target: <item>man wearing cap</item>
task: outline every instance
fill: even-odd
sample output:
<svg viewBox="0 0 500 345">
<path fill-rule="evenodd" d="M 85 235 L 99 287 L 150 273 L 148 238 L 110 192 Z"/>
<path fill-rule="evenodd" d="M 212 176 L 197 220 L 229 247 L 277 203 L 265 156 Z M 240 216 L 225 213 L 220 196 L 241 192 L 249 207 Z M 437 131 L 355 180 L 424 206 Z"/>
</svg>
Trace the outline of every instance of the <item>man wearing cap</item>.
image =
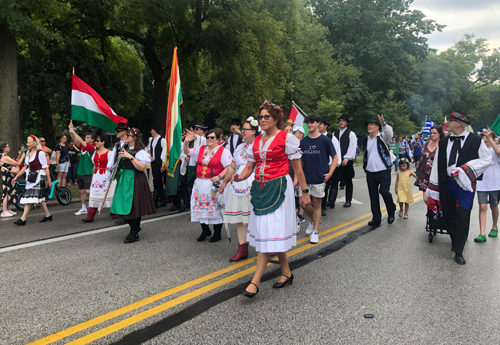
<svg viewBox="0 0 500 345">
<path fill-rule="evenodd" d="M 474 195 L 476 188 L 476 181 L 481 179 L 483 173 L 490 165 L 492 161 L 492 156 L 484 142 L 477 135 L 465 131 L 465 127 L 469 124 L 469 118 L 474 116 L 460 111 L 454 111 L 448 118 L 448 131 L 452 133 L 439 141 L 432 168 L 426 195 L 440 201 L 446 226 L 452 241 L 452 249 L 455 253 L 455 262 L 462 265 L 466 263 L 463 257 L 463 250 L 469 233 L 470 215 L 473 205 Z"/>
<path fill-rule="evenodd" d="M 179 198 L 175 198 L 172 210 L 178 208 L 180 213 L 190 209 L 190 201 L 193 187 L 196 176 L 197 160 L 188 156 L 182 151 L 180 156 L 183 163 L 182 163 L 180 171 L 181 176 L 181 182 L 180 191 L 182 195 L 182 199 L 184 203 L 182 207 L 179 206 L 180 202 Z M 192 121 L 190 125 L 190 131 L 195 133 L 194 138 L 188 145 L 189 148 L 197 148 L 206 144 L 206 139 L 204 135 L 206 128 L 204 124 L 198 121 Z"/>
<path fill-rule="evenodd" d="M 338 184 L 343 177 L 345 184 L 345 200 L 344 207 L 350 207 L 353 193 L 353 185 L 352 180 L 355 175 L 353 164 L 356 157 L 357 138 L 354 132 L 351 131 L 348 127 L 350 122 L 348 114 L 342 114 L 339 120 L 339 130 L 334 133 L 334 137 L 340 142 L 340 168 L 335 170 L 332 180 L 332 188 L 328 200 L 329 207 L 334 207 L 338 191 Z"/>
<path fill-rule="evenodd" d="M 153 176 L 153 183 L 154 189 L 153 196 L 153 200 L 156 208 L 162 207 L 166 206 L 166 197 L 163 182 L 165 174 L 164 162 L 165 148 L 165 139 L 160 136 L 161 130 L 159 125 L 152 125 L 150 132 L 152 136 L 149 139 L 148 147 L 147 148 L 151 156 L 151 169 Z"/>
<path fill-rule="evenodd" d="M 94 164 L 92 160 L 92 156 L 96 148 L 92 143 L 94 138 L 92 134 L 86 134 L 83 142 L 80 137 L 76 135 L 72 123 L 69 127 L 69 132 L 75 144 L 78 145 L 81 152 L 80 157 L 80 161 L 76 172 L 77 176 L 76 180 L 80 194 L 81 205 L 81 209 L 74 214 L 77 215 L 83 215 L 88 213 L 86 204 L 87 194 L 90 195 L 90 187 L 94 168 Z"/>
<path fill-rule="evenodd" d="M 385 123 L 384 115 L 378 115 L 378 119 L 374 117 L 365 123 L 369 136 L 363 139 L 364 156 L 363 159 L 363 169 L 365 170 L 370 200 L 372 216 L 372 220 L 367 224 L 370 226 L 379 226 L 381 223 L 381 214 L 379 196 L 378 194 L 382 195 L 388 214 L 388 224 L 394 223 L 394 217 L 396 206 L 390 193 L 392 160 L 388 146 L 388 143 L 392 140 L 393 134 L 393 130 L 391 126 Z"/>
<path fill-rule="evenodd" d="M 229 136 L 228 143 L 228 148 L 230 151 L 231 155 L 233 155 L 235 150 L 243 141 L 242 136 L 240 131 L 241 123 L 241 119 L 237 118 L 233 118 L 231 122 L 231 133 L 233 133 Z"/>
</svg>

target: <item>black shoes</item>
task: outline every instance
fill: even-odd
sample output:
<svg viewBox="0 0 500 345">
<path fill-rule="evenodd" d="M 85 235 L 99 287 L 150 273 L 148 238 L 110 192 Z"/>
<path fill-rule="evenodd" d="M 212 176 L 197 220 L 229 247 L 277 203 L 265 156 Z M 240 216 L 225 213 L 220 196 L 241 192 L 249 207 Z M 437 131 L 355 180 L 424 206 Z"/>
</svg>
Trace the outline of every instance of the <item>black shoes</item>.
<svg viewBox="0 0 500 345">
<path fill-rule="evenodd" d="M 122 225 L 127 224 L 127 221 L 125 219 L 121 218 L 120 218 L 116 220 L 114 224 L 117 225 Z"/>
<path fill-rule="evenodd" d="M 462 255 L 463 254 L 456 254 L 455 257 L 455 261 L 457 264 L 464 265 L 466 264 L 466 262 Z"/>
<path fill-rule="evenodd" d="M 333 202 L 327 202 L 326 205 L 327 206 L 332 209 L 336 208 L 335 207 L 335 203 Z"/>
<path fill-rule="evenodd" d="M 245 296 L 249 298 L 253 298 L 259 291 L 259 287 L 255 284 L 252 282 L 249 283 L 253 285 L 257 288 L 257 289 L 255 293 L 250 292 L 245 289 L 245 290 L 241 293 Z"/>
<path fill-rule="evenodd" d="M 165 207 L 167 204 L 164 202 L 160 202 L 155 205 L 157 209 L 161 207 Z"/>
<path fill-rule="evenodd" d="M 12 224 L 24 226 L 26 224 L 26 220 L 24 221 L 23 221 L 20 219 L 18 220 Z"/>
<path fill-rule="evenodd" d="M 124 243 L 132 243 L 140 240 L 138 233 L 139 232 L 131 231 L 127 236 L 124 241 Z"/>
<path fill-rule="evenodd" d="M 388 219 L 388 224 L 392 224 L 394 222 L 395 218 L 395 214 L 393 212 L 390 216 L 389 214 L 387 221 Z"/>
<path fill-rule="evenodd" d="M 48 216 L 50 217 L 45 217 L 41 220 L 38 222 L 43 223 L 48 221 L 52 221 L 52 215 Z"/>
<path fill-rule="evenodd" d="M 282 288 L 288 283 L 292 284 L 293 282 L 294 277 L 292 273 L 290 276 L 291 277 L 288 277 L 282 274 L 282 276 L 286 277 L 288 279 L 283 282 L 277 282 L 273 284 L 273 288 Z"/>
<path fill-rule="evenodd" d="M 211 231 L 209 229 L 207 230 L 203 229 L 202 232 L 202 233 L 197 240 L 199 242 L 200 242 L 204 241 L 207 237 L 211 235 Z"/>
<path fill-rule="evenodd" d="M 322 214 L 320 215 L 325 216 L 327 215 L 327 213 L 325 209 L 322 209 Z"/>
<path fill-rule="evenodd" d="M 372 226 L 377 227 L 381 225 L 381 222 L 369 221 L 368 224 L 368 226 Z"/>
<path fill-rule="evenodd" d="M 351 207 L 351 201 L 346 201 L 343 206 L 343 207 L 347 207 L 345 208 L 350 207 Z"/>
<path fill-rule="evenodd" d="M 175 211 L 180 209 L 179 205 L 175 205 L 175 203 L 169 210 L 171 211 Z"/>
<path fill-rule="evenodd" d="M 184 205 L 183 207 L 179 209 L 179 213 L 187 211 L 190 207 L 188 206 L 190 205 Z"/>
<path fill-rule="evenodd" d="M 221 240 L 221 231 L 214 230 L 214 235 L 210 238 L 209 242 L 216 242 Z"/>
</svg>

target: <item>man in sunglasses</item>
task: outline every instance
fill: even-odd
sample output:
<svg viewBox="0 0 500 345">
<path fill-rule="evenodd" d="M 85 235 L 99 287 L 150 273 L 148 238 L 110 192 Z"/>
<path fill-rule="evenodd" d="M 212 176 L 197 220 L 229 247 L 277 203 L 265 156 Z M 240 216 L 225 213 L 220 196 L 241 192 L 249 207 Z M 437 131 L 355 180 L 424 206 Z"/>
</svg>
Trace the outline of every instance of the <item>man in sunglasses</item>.
<svg viewBox="0 0 500 345">
<path fill-rule="evenodd" d="M 46 141 L 42 136 L 41 138 L 40 136 L 39 141 L 42 146 L 42 149 L 46 156 L 47 160 L 47 163 L 50 167 L 50 157 L 52 153 L 52 150 L 46 146 Z"/>
<path fill-rule="evenodd" d="M 92 156 L 96 148 L 92 143 L 94 139 L 93 134 L 89 133 L 85 135 L 85 139 L 83 141 L 75 132 L 72 124 L 69 125 L 69 132 L 72 137 L 74 144 L 81 150 L 80 159 L 77 170 L 77 182 L 80 193 L 81 205 L 82 203 L 81 209 L 74 214 L 77 215 L 83 215 L 88 213 L 86 204 L 87 194 L 90 195 L 90 188 L 94 165 L 92 160 Z"/>
</svg>

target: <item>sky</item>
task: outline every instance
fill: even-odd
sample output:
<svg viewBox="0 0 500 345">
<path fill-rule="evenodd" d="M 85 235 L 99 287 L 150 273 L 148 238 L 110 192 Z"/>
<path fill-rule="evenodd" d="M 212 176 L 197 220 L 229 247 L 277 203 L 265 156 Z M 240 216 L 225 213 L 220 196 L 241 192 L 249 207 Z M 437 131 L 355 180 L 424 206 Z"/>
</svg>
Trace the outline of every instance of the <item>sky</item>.
<svg viewBox="0 0 500 345">
<path fill-rule="evenodd" d="M 490 49 L 500 47 L 500 21 L 498 18 L 500 14 L 500 0 L 414 0 L 410 7 L 421 11 L 425 14 L 427 18 L 435 20 L 438 24 L 447 25 L 441 32 L 436 31 L 430 35 L 426 35 L 430 47 L 442 51 L 451 47 L 462 38 L 466 34 L 475 34 L 477 38 L 484 38 L 488 40 Z"/>
</svg>

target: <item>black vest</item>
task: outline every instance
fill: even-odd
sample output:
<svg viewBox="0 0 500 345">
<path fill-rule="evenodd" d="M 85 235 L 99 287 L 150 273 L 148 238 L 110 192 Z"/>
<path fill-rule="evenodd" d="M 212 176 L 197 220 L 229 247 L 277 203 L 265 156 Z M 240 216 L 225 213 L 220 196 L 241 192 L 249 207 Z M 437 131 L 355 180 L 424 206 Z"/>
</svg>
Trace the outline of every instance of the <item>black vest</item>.
<svg viewBox="0 0 500 345">
<path fill-rule="evenodd" d="M 350 134 L 351 132 L 349 128 L 347 128 L 343 134 L 341 138 L 339 138 L 340 132 L 340 130 L 339 130 L 334 133 L 335 137 L 339 140 L 341 151 L 341 160 L 343 160 L 343 158 L 347 152 L 349 147 L 350 141 Z"/>
<path fill-rule="evenodd" d="M 160 165 L 162 165 L 161 153 L 162 151 L 161 142 L 162 138 L 161 136 L 159 137 L 155 147 L 154 148 L 150 147 L 151 152 L 152 151 L 154 150 L 154 157 L 155 157 L 154 161 Z M 154 138 L 152 138 L 151 142 L 151 146 L 153 145 Z"/>
<path fill-rule="evenodd" d="M 381 158 L 387 169 L 391 169 L 390 168 L 392 164 L 391 158 L 388 147 L 387 146 L 381 137 L 378 134 L 377 139 L 377 150 Z M 363 168 L 366 172 L 366 168 L 368 160 L 368 153 L 369 155 L 367 148 L 368 137 L 363 138 L 363 148 L 364 152 L 363 161 Z"/>
<path fill-rule="evenodd" d="M 233 155 L 235 150 L 243 141 L 243 139 L 239 136 L 235 134 L 232 134 L 229 138 L 228 143 L 229 149 L 231 153 L 231 155 Z M 236 146 L 235 144 L 233 149 L 233 142 L 235 139 L 236 137 L 237 139 Z"/>
<path fill-rule="evenodd" d="M 456 166 L 459 167 L 474 159 L 479 159 L 479 150 L 481 143 L 481 138 L 473 133 L 469 133 L 458 155 Z M 438 172 L 439 184 L 446 184 L 448 180 L 447 171 L 448 164 L 447 153 L 447 147 L 450 142 L 449 137 L 446 137 L 439 140 L 439 155 L 437 160 L 438 164 Z M 482 175 L 478 177 L 477 176 L 476 180 L 482 180 Z"/>
</svg>

